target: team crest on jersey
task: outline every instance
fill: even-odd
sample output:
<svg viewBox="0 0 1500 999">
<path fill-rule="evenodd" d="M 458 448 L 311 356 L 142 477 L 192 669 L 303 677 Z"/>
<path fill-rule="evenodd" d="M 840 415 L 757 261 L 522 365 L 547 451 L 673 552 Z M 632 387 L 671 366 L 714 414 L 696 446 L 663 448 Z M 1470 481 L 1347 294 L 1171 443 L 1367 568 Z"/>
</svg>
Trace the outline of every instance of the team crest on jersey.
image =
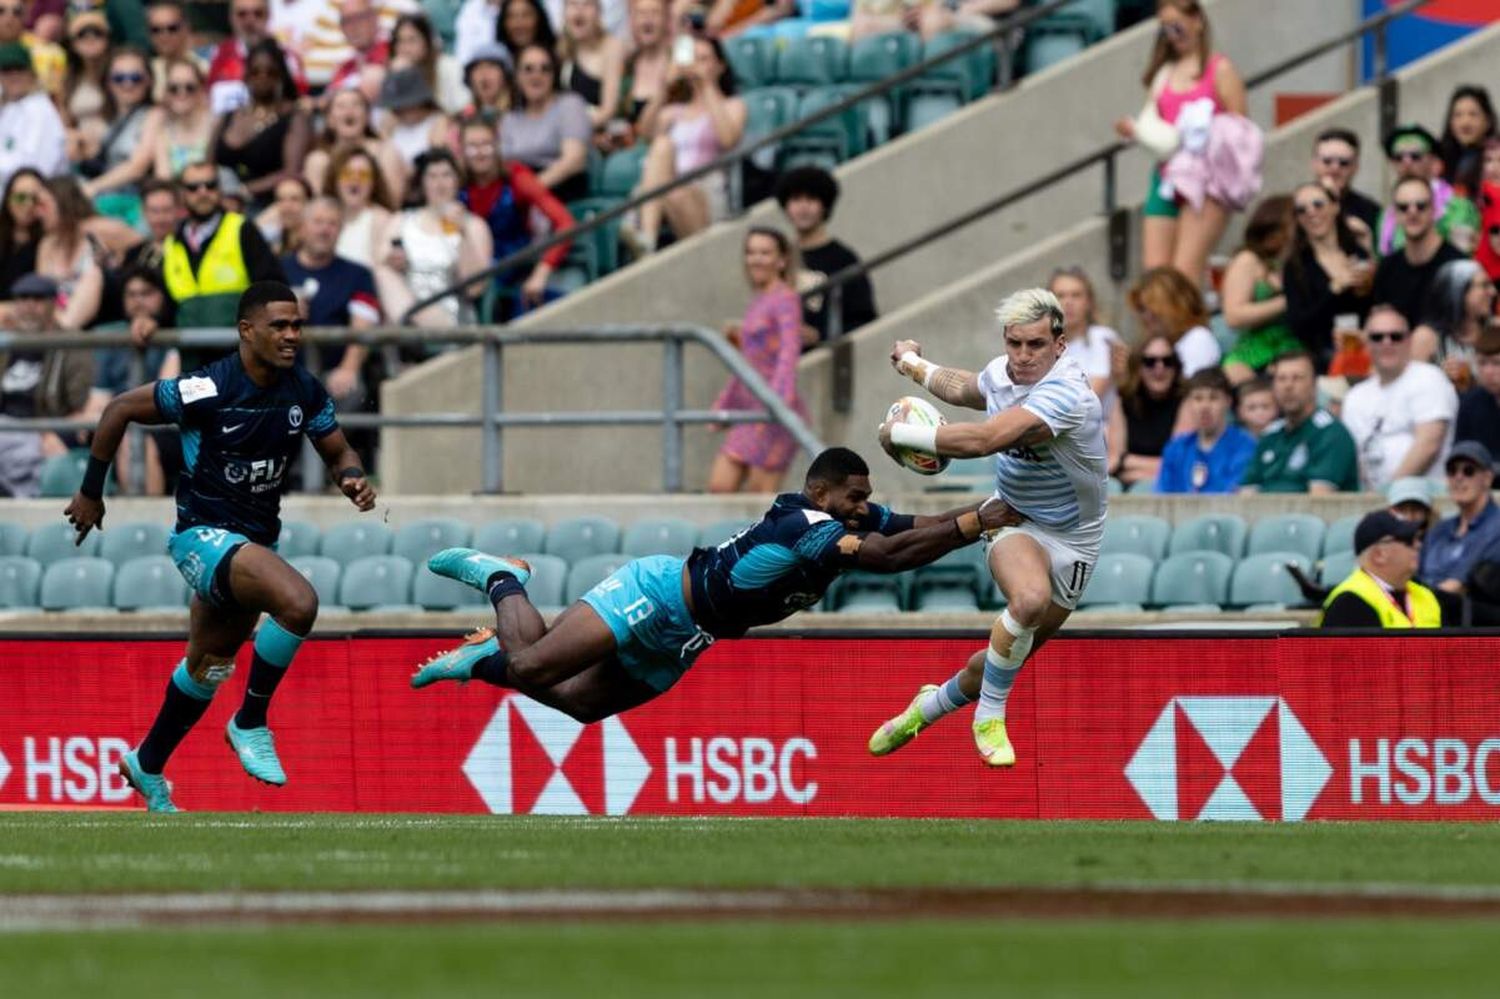
<svg viewBox="0 0 1500 999">
<path fill-rule="evenodd" d="M 1307 463 L 1309 457 L 1308 450 L 1305 444 L 1298 444 L 1294 449 L 1289 458 L 1288 465 L 1289 469 L 1296 471 L 1301 470 Z"/>
<path fill-rule="evenodd" d="M 298 428 L 302 425 L 303 419 L 303 411 L 299 405 L 293 405 L 288 412 L 289 425 L 293 428 Z"/>
</svg>

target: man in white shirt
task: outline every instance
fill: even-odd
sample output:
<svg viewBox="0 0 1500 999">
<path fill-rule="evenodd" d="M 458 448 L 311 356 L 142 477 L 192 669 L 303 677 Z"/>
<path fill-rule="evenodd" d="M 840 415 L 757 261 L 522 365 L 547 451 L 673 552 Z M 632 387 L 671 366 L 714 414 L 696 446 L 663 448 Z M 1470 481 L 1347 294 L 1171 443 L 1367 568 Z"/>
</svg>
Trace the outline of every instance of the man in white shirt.
<svg viewBox="0 0 1500 999">
<path fill-rule="evenodd" d="M 39 88 L 30 53 L 21 42 L 0 43 L 0 94 L 4 95 L 0 108 L 0 186 L 6 184 L 13 173 L 22 168 L 29 167 L 48 177 L 65 172 L 68 165 L 65 147 L 65 128 L 53 101 Z"/>
<path fill-rule="evenodd" d="M 1357 446 L 1362 484 L 1366 490 L 1378 491 L 1394 480 L 1410 476 L 1431 477 L 1442 475 L 1443 460 L 1451 444 L 1458 403 L 1457 394 L 1443 371 L 1430 363 L 1413 361 L 1410 326 L 1401 312 L 1389 305 L 1377 305 L 1371 312 L 1364 328 L 1372 359 L 1372 376 L 1352 388 L 1343 402 L 1342 418 Z"/>
<path fill-rule="evenodd" d="M 898 341 L 891 355 L 895 367 L 944 402 L 987 412 L 987 421 L 927 427 L 889 421 L 879 429 L 882 448 L 905 447 L 929 454 L 956 457 L 994 456 L 998 496 L 1026 519 L 1021 525 L 1001 530 L 989 552 L 989 568 L 1007 602 L 991 631 L 989 646 L 942 686 L 924 687 L 905 711 L 883 724 L 870 739 L 869 749 L 877 757 L 898 749 L 933 721 L 978 698 L 972 734 L 981 757 L 988 766 L 1009 767 L 1017 760 L 1005 727 L 1005 705 L 1020 669 L 1031 653 L 1061 627 L 1078 603 L 1099 556 L 1107 504 L 1107 460 L 1100 402 L 1079 362 L 1068 354 L 1064 310 L 1054 295 L 1045 289 L 1028 289 L 1006 297 L 997 310 L 1006 352 L 978 373 L 939 366 L 922 358 L 916 341 Z"/>
</svg>

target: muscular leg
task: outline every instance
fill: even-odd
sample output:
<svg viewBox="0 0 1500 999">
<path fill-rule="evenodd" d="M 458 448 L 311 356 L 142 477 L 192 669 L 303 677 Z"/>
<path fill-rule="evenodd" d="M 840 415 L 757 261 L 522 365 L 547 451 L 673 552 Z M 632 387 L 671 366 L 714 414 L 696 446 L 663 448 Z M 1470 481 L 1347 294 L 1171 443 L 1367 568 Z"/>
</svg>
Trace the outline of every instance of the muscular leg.
<svg viewBox="0 0 1500 999">
<path fill-rule="evenodd" d="M 590 724 L 637 707 L 661 695 L 655 689 L 631 677 L 615 662 L 611 660 L 594 664 L 580 673 L 549 688 L 528 692 L 527 696 L 564 713 L 584 724 Z"/>
<path fill-rule="evenodd" d="M 315 591 L 304 577 L 267 547 L 246 543 L 235 552 L 230 568 L 230 589 L 237 603 L 252 612 L 265 611 L 270 617 L 261 626 L 256 637 L 251 672 L 244 699 L 234 723 L 241 729 L 263 728 L 267 725 L 266 713 L 270 700 L 302 642 L 314 624 L 318 608 L 318 599 Z"/>
</svg>

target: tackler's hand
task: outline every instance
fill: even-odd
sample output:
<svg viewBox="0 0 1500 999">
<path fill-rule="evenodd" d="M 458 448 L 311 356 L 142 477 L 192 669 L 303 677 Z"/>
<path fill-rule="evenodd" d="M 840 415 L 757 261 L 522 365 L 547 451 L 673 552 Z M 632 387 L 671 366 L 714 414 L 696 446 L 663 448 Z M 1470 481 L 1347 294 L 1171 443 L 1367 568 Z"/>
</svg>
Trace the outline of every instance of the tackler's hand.
<svg viewBox="0 0 1500 999">
<path fill-rule="evenodd" d="M 376 492 L 364 475 L 342 477 L 339 482 L 340 489 L 361 512 L 367 512 L 374 507 L 376 499 Z"/>
<path fill-rule="evenodd" d="M 1024 518 L 999 497 L 992 496 L 981 504 L 977 511 L 982 532 L 988 534 L 1006 527 L 1017 526 Z"/>
</svg>

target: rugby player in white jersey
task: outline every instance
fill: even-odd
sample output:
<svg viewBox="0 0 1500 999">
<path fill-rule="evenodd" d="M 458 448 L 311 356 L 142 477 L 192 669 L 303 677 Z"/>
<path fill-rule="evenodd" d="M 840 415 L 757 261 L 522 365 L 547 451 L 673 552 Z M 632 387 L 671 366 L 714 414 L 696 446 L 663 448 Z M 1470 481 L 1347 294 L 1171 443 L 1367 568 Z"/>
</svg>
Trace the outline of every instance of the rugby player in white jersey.
<svg viewBox="0 0 1500 999">
<path fill-rule="evenodd" d="M 939 718 L 977 700 L 972 732 L 981 757 L 989 766 L 1012 766 L 1017 758 L 1005 728 L 1005 703 L 1023 663 L 1070 616 L 1087 584 L 1099 555 L 1107 503 L 1107 463 L 1101 406 L 1080 363 L 1066 354 L 1063 310 L 1049 290 L 1032 289 L 1012 293 L 996 309 L 1006 351 L 978 373 L 938 365 L 921 357 L 921 345 L 909 340 L 897 342 L 891 355 L 895 368 L 950 405 L 987 411 L 986 421 L 927 427 L 888 422 L 880 428 L 880 444 L 890 452 L 897 445 L 955 459 L 995 455 L 996 494 L 1027 519 L 1021 525 L 1000 530 L 988 554 L 988 566 L 1008 604 L 991 629 L 989 645 L 943 685 L 924 686 L 906 710 L 881 725 L 870 739 L 869 750 L 878 757 L 898 749 Z"/>
</svg>

